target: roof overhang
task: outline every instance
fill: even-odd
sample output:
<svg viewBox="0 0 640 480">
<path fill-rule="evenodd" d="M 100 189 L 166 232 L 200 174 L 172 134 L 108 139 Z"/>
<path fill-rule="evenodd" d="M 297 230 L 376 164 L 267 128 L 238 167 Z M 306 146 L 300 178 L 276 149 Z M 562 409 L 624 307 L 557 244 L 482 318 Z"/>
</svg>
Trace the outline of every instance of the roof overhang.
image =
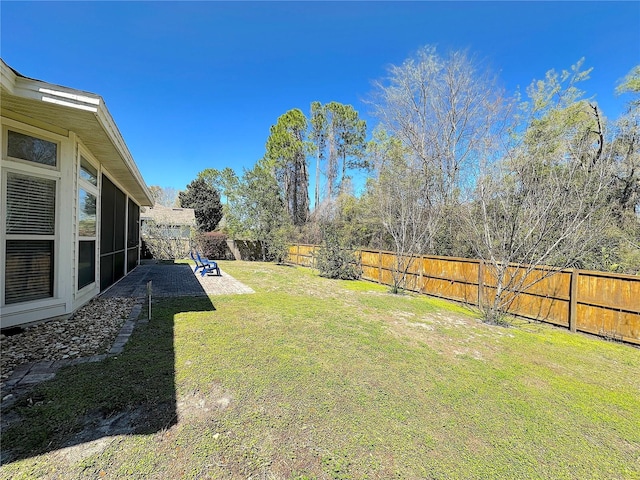
<svg viewBox="0 0 640 480">
<path fill-rule="evenodd" d="M 136 202 L 143 206 L 153 206 L 152 195 L 135 163 L 127 146 L 101 96 L 25 77 L 14 70 L 0 58 L 1 74 L 1 111 L 3 116 L 31 123 L 37 126 L 50 126 L 52 131 L 68 135 L 69 131 L 74 132 L 82 142 Z"/>
<path fill-rule="evenodd" d="M 143 220 L 151 220 L 160 225 L 191 226 L 195 226 L 196 222 L 195 215 L 195 210 L 191 208 L 186 208 L 168 207 L 157 204 L 150 208 L 143 209 L 140 214 L 140 218 Z"/>
</svg>

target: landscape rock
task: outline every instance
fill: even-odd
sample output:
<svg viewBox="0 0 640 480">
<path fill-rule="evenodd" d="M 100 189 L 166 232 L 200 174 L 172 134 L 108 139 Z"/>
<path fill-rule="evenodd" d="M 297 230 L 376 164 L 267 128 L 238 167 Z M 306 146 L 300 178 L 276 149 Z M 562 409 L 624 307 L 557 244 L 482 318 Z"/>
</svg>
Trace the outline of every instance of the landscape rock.
<svg viewBox="0 0 640 480">
<path fill-rule="evenodd" d="M 0 334 L 0 379 L 3 384 L 20 365 L 44 361 L 55 361 L 65 359 L 73 359 L 107 353 L 128 317 L 135 303 L 135 298 L 104 298 L 98 297 L 78 310 L 69 318 L 48 321 L 29 326 L 18 332 L 10 335 Z"/>
</svg>

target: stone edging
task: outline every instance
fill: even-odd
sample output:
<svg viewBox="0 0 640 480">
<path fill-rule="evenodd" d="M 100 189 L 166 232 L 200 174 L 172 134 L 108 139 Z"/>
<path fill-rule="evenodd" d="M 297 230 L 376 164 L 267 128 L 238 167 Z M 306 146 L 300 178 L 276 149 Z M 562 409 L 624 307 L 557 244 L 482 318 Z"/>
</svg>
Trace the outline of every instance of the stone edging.
<svg viewBox="0 0 640 480">
<path fill-rule="evenodd" d="M 3 397 L 0 403 L 1 410 L 11 407 L 22 393 L 41 382 L 53 379 L 57 371 L 63 367 L 88 363 L 100 362 L 109 357 L 120 354 L 136 326 L 148 323 L 148 319 L 137 319 L 142 310 L 142 300 L 138 300 L 134 305 L 111 348 L 106 354 L 102 354 L 78 358 L 36 362 L 24 364 L 15 368 L 11 376 L 4 382 Z"/>
</svg>

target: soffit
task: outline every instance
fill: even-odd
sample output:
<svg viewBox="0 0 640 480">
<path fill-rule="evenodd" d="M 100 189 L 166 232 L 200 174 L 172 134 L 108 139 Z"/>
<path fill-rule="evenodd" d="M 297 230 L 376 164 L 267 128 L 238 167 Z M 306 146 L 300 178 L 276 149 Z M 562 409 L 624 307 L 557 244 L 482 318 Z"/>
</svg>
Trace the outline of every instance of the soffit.
<svg viewBox="0 0 640 480">
<path fill-rule="evenodd" d="M 31 119 L 38 126 L 45 124 L 51 125 L 54 133 L 61 128 L 76 133 L 82 142 L 103 165 L 114 178 L 139 204 L 145 206 L 152 205 L 151 195 L 101 97 L 96 95 L 53 85 L 23 77 L 17 77 L 9 85 L 2 79 L 1 104 L 2 115 L 12 118 Z"/>
</svg>

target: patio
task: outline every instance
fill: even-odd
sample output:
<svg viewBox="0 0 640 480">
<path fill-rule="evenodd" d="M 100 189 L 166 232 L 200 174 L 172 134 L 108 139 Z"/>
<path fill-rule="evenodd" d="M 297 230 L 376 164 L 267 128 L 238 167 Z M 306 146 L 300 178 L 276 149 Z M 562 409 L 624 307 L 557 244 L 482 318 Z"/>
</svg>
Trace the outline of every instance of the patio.
<svg viewBox="0 0 640 480">
<path fill-rule="evenodd" d="M 173 264 L 168 264 L 149 261 L 138 266 L 134 271 L 107 290 L 101 296 L 106 298 L 119 297 L 130 297 L 137 298 L 146 297 L 147 282 L 152 281 L 152 297 L 204 296 L 255 293 L 251 288 L 243 284 L 222 270 L 220 276 L 194 274 L 191 266 L 185 263 Z"/>
</svg>

